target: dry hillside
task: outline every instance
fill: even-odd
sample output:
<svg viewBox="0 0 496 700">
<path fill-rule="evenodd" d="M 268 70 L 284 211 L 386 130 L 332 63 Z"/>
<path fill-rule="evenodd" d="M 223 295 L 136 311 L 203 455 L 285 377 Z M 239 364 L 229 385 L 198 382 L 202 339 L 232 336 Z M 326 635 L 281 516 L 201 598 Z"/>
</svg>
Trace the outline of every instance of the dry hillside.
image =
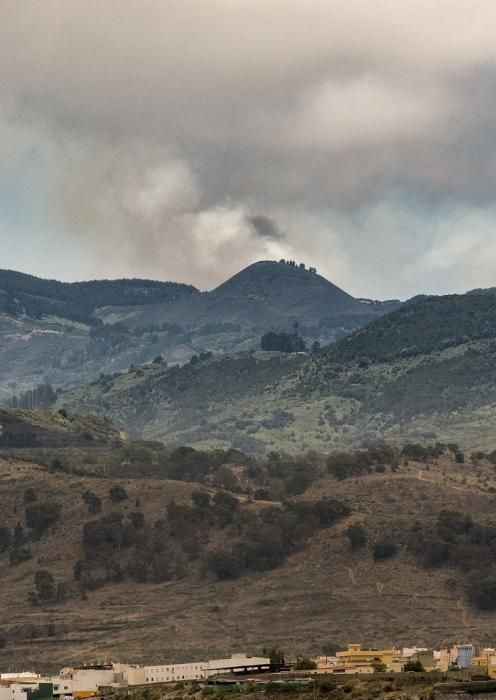
<svg viewBox="0 0 496 700">
<path fill-rule="evenodd" d="M 48 472 L 34 464 L 0 460 L 0 505 L 6 524 L 12 527 L 23 518 L 25 488 L 32 487 L 40 497 L 63 504 L 62 519 L 55 529 L 31 544 L 34 558 L 12 567 L 5 555 L 0 559 L 2 617 L 0 635 L 6 639 L 2 666 L 43 668 L 108 656 L 136 662 L 196 658 L 246 649 L 256 653 L 265 644 L 277 644 L 289 652 L 319 653 L 325 644 L 346 642 L 439 644 L 464 639 L 490 640 L 496 619 L 496 613 L 475 611 L 468 603 L 459 572 L 448 567 L 426 570 L 418 566 L 404 544 L 413 521 L 431 522 L 444 507 L 470 514 L 480 523 L 491 519 L 496 501 L 492 465 L 457 465 L 447 457 L 429 466 L 411 463 L 395 473 L 376 474 L 340 481 L 328 477 L 314 484 L 303 498 L 330 496 L 346 502 L 352 511 L 345 521 L 317 533 L 305 548 L 290 556 L 284 565 L 268 572 L 247 574 L 234 581 L 219 581 L 208 575 L 158 584 L 116 583 L 88 593 L 86 599 L 76 596 L 64 603 L 34 606 L 27 600 L 36 570 L 49 568 L 58 582 L 72 580 L 74 563 L 80 558 L 82 525 L 92 517 L 80 495 L 89 488 L 103 499 L 103 514 L 116 509 L 130 513 L 139 497 L 147 520 L 159 519 L 169 500 L 187 501 L 198 485 L 160 480 L 122 480 L 130 499 L 117 506 L 108 501 L 109 486 L 120 482 Z M 399 555 L 389 560 L 374 563 L 371 552 L 373 541 L 390 534 L 399 546 Z M 344 530 L 353 522 L 363 522 L 369 542 L 365 548 L 352 553 Z"/>
</svg>

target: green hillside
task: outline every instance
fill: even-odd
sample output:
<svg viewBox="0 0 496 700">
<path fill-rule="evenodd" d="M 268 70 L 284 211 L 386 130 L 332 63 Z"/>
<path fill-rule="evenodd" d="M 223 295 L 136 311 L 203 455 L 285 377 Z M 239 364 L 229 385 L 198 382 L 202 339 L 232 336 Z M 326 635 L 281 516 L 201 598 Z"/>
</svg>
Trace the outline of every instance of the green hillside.
<svg viewBox="0 0 496 700">
<path fill-rule="evenodd" d="M 260 347 L 260 335 L 270 331 L 290 331 L 295 321 L 309 344 L 315 341 L 326 343 L 355 329 L 391 309 L 397 307 L 399 302 L 367 302 L 355 299 L 312 270 L 293 263 L 263 261 L 249 266 L 211 292 L 200 293 L 190 285 L 144 280 L 110 280 L 70 283 L 46 280 L 7 270 L 0 271 L 0 400 L 24 393 L 42 384 L 57 387 L 67 387 L 89 382 L 100 375 L 127 370 L 130 366 L 144 364 L 161 354 L 169 363 L 182 364 L 201 352 L 221 353 L 243 351 Z"/>
<path fill-rule="evenodd" d="M 111 305 L 123 306 L 142 305 L 164 301 L 171 301 L 199 292 L 193 286 L 183 284 L 135 279 L 107 280 L 99 280 L 84 282 L 66 283 L 48 279 L 43 279 L 11 270 L 0 270 L 0 312 L 17 317 L 27 316 L 34 318 L 41 318 L 45 316 L 59 316 L 69 320 L 82 322 L 92 325 L 99 322 L 92 313 L 97 309 Z"/>
<path fill-rule="evenodd" d="M 76 410 L 108 413 L 124 428 L 168 443 L 219 446 L 232 445 L 254 453 L 278 448 L 292 453 L 311 448 L 329 451 L 341 446 L 356 446 L 386 438 L 394 442 L 442 440 L 458 442 L 468 449 L 496 448 L 493 426 L 496 413 L 496 305 L 493 293 L 472 293 L 465 295 L 416 299 L 312 356 L 286 356 L 275 353 L 241 353 L 231 356 L 206 357 L 199 363 L 171 369 L 151 364 L 113 377 L 104 377 L 90 385 L 59 396 L 59 405 Z"/>
</svg>

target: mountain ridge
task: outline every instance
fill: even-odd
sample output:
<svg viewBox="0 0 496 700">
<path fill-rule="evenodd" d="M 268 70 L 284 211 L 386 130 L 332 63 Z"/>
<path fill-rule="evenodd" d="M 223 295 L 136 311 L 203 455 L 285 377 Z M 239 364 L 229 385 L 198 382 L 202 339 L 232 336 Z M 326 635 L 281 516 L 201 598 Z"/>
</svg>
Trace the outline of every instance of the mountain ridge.
<svg viewBox="0 0 496 700">
<path fill-rule="evenodd" d="M 246 268 L 210 292 L 200 292 L 194 287 L 177 283 L 132 279 L 68 283 L 41 279 L 12 271 L 0 271 L 0 396 L 19 394 L 41 383 L 64 387 L 84 383 L 104 373 L 126 370 L 130 365 L 148 362 L 160 354 L 170 363 L 183 363 L 202 351 L 220 353 L 258 348 L 262 333 L 273 330 L 289 330 L 295 321 L 308 341 L 326 343 L 397 306 L 399 302 L 367 303 L 355 299 L 316 273 L 291 263 L 261 261 Z"/>
<path fill-rule="evenodd" d="M 394 442 L 441 440 L 460 443 L 465 449 L 496 448 L 492 427 L 496 414 L 496 381 L 494 357 L 496 350 L 496 294 L 470 294 L 416 299 L 310 356 L 285 355 L 271 352 L 206 357 L 196 364 L 170 369 L 151 364 L 124 374 L 110 376 L 60 396 L 58 404 L 79 411 L 108 413 L 125 429 L 136 427 L 149 437 L 167 442 L 205 446 L 235 446 L 250 452 L 283 449 L 291 453 L 310 448 L 324 451 L 386 438 Z"/>
</svg>

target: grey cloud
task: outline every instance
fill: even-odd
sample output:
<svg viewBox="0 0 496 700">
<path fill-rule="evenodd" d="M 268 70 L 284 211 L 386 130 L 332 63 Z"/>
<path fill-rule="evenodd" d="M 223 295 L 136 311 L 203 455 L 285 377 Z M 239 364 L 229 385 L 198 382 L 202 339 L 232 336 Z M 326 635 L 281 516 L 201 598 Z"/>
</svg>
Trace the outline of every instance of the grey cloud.
<svg viewBox="0 0 496 700">
<path fill-rule="evenodd" d="M 286 238 L 279 228 L 275 220 L 263 215 L 259 215 L 249 216 L 248 221 L 254 231 L 255 235 L 263 239 L 274 240 L 280 240 Z"/>
<path fill-rule="evenodd" d="M 478 285 L 482 242 L 491 238 L 496 169 L 494 112 L 496 108 L 496 9 L 493 0 L 315 0 L 309 4 L 296 0 L 78 0 L 25 0 L 21 3 L 0 1 L 0 111 L 7 116 L 1 123 L 0 155 L 13 163 L 16 148 L 24 154 L 20 167 L 30 167 L 30 158 L 45 179 L 38 182 L 40 229 L 52 228 L 72 243 L 94 274 L 145 274 L 182 279 L 207 287 L 256 258 L 274 256 L 303 258 L 357 294 L 393 296 L 423 291 L 427 267 L 437 279 L 431 291 Z M 441 222 L 471 227 L 477 219 L 477 246 L 463 245 Z M 440 257 L 451 262 L 440 267 Z"/>
</svg>

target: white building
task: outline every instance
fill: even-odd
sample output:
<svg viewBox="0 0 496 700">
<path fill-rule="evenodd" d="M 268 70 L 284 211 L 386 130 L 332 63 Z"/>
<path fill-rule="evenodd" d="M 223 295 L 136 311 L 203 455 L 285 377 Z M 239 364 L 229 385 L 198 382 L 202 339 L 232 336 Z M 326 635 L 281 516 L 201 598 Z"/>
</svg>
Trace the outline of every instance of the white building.
<svg viewBox="0 0 496 700">
<path fill-rule="evenodd" d="M 219 674 L 266 671 L 270 670 L 270 659 L 263 657 L 250 657 L 245 654 L 236 654 L 229 658 L 206 661 L 199 661 L 180 664 L 168 664 L 148 666 L 138 666 L 115 664 L 114 669 L 116 677 L 121 676 L 125 684 L 132 685 L 200 680 Z"/>
<path fill-rule="evenodd" d="M 96 692 L 100 687 L 105 686 L 113 685 L 115 680 L 115 672 L 113 666 L 87 666 L 61 670 L 60 678 L 62 682 L 66 681 L 72 686 L 71 690 L 71 694 L 76 695 L 79 693 L 85 693 Z"/>
<path fill-rule="evenodd" d="M 143 667 L 145 683 L 166 682 L 194 680 L 200 680 L 205 678 L 205 662 L 195 662 L 191 663 L 150 666 Z"/>
<path fill-rule="evenodd" d="M 32 686 L 28 684 L 13 683 L 4 686 L 0 686 L 0 700 L 27 700 L 28 696 L 28 688 Z"/>
</svg>

